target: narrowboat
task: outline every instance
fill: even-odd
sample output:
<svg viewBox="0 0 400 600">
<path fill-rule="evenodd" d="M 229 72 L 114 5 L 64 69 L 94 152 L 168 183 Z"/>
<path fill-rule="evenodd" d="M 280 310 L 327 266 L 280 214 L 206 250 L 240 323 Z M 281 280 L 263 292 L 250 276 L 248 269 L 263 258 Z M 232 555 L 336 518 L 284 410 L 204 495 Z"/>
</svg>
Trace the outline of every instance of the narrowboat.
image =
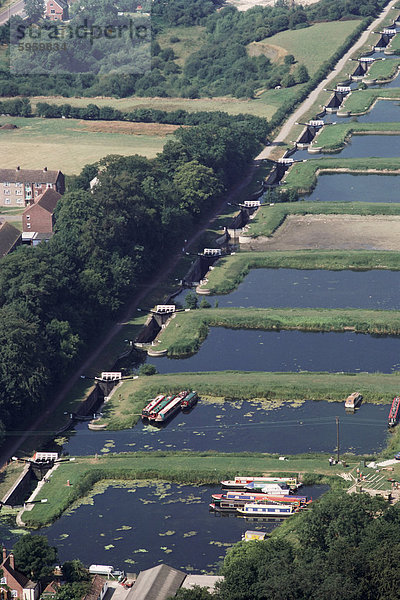
<svg viewBox="0 0 400 600">
<path fill-rule="evenodd" d="M 265 485 L 269 483 L 287 484 L 290 488 L 295 489 L 300 485 L 295 477 L 263 477 L 241 476 L 236 476 L 234 480 L 220 481 L 221 485 L 225 488 L 236 489 L 245 489 L 248 484 L 252 483 L 259 482 Z"/>
<path fill-rule="evenodd" d="M 142 411 L 142 418 L 148 418 L 153 409 L 158 405 L 165 399 L 165 395 L 161 394 L 155 398 L 150 400 L 148 404 L 146 406 Z"/>
<path fill-rule="evenodd" d="M 175 398 L 175 394 L 167 397 L 163 400 L 155 407 L 153 408 L 148 417 L 149 421 L 154 421 L 156 418 L 159 412 L 167 406 Z"/>
<path fill-rule="evenodd" d="M 164 407 L 157 414 L 154 420 L 157 423 L 161 423 L 165 422 L 178 412 L 181 408 L 181 401 L 188 395 L 188 391 L 182 391 L 177 395 Z"/>
<path fill-rule="evenodd" d="M 279 496 L 288 496 L 291 492 L 291 488 L 283 483 L 268 483 L 266 484 L 262 482 L 251 482 L 245 486 L 245 491 L 252 491 L 258 493 L 271 494 Z"/>
<path fill-rule="evenodd" d="M 259 494 L 249 494 L 238 492 L 228 492 L 224 495 L 220 495 L 218 496 L 225 497 L 230 500 L 233 499 L 238 500 L 243 499 L 247 502 L 267 501 L 273 502 L 298 503 L 302 504 L 307 502 L 307 496 L 290 495 L 280 496 L 281 495 Z M 214 495 L 213 496 L 213 500 L 219 495 Z"/>
<path fill-rule="evenodd" d="M 266 504 L 250 503 L 243 506 L 236 511 L 245 517 L 262 516 L 287 517 L 298 511 L 298 507 L 294 505 L 284 504 Z"/>
<path fill-rule="evenodd" d="M 398 422 L 400 414 L 399 412 L 400 406 L 400 397 L 396 396 L 393 400 L 389 414 L 388 421 L 388 426 L 390 427 L 394 427 Z"/>
<path fill-rule="evenodd" d="M 191 392 L 187 394 L 185 398 L 183 398 L 181 402 L 181 406 L 182 410 L 186 410 L 191 408 L 197 403 L 198 399 L 198 395 L 196 391 L 191 391 Z"/>
</svg>

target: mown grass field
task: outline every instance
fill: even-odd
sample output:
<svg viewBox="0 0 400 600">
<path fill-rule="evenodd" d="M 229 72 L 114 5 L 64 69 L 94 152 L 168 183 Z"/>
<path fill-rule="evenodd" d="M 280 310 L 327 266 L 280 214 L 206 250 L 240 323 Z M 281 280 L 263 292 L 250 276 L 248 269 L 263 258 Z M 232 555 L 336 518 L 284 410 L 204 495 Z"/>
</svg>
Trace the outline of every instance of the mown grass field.
<svg viewBox="0 0 400 600">
<path fill-rule="evenodd" d="M 392 203 L 374 203 L 352 202 L 341 203 L 341 202 L 300 202 L 296 203 L 284 203 L 273 206 L 263 206 L 257 213 L 251 224 L 251 228 L 246 235 L 253 238 L 261 236 L 270 236 L 283 222 L 288 215 L 304 215 L 308 214 L 319 215 L 323 214 L 330 215 L 343 215 L 347 214 L 354 215 L 400 215 L 400 205 Z"/>
<path fill-rule="evenodd" d="M 160 135 L 138 135 L 134 134 L 92 131 L 87 126 L 86 122 L 70 119 L 52 119 L 9 117 L 0 117 L 0 125 L 7 123 L 14 123 L 19 128 L 14 130 L 0 130 L 0 144 L 7 149 L 2 158 L 2 168 L 12 168 L 19 164 L 23 168 L 37 169 L 46 166 L 50 169 L 60 169 L 67 174 L 78 174 L 84 165 L 94 162 L 109 154 L 129 155 L 138 154 L 151 158 L 161 151 L 168 137 Z"/>
<path fill-rule="evenodd" d="M 287 30 L 279 33 L 273 36 L 252 44 L 248 48 L 250 54 L 260 53 L 265 54 L 273 60 L 275 52 L 278 56 L 278 62 L 282 62 L 284 54 L 292 54 L 295 58 L 296 62 L 306 66 L 311 76 L 320 68 L 321 64 L 331 56 L 335 51 L 357 27 L 361 21 L 358 20 L 341 22 L 337 21 L 315 24 L 307 28 L 295 30 Z M 277 53 L 274 47 L 282 48 L 281 52 Z"/>
<path fill-rule="evenodd" d="M 339 112 L 343 112 L 347 111 L 354 115 L 358 115 L 363 114 L 369 110 L 378 99 L 385 100 L 400 100 L 400 88 L 368 88 L 370 89 L 353 91 L 347 96 L 342 105 Z"/>
<path fill-rule="evenodd" d="M 222 327 L 234 329 L 279 330 L 326 331 L 343 332 L 349 330 L 361 333 L 384 335 L 400 335 L 400 311 L 382 311 L 359 309 L 259 308 L 209 308 L 177 313 L 169 322 L 166 328 L 159 333 L 157 351 L 166 350 L 169 357 L 180 357 L 190 355 L 198 351 L 201 344 L 208 335 L 209 327 Z"/>
<path fill-rule="evenodd" d="M 237 474 L 260 475 L 265 473 L 294 474 L 316 473 L 331 477 L 344 470 L 342 465 L 330 467 L 326 455 L 318 457 L 293 456 L 283 463 L 277 456 L 247 453 L 241 454 L 230 454 L 183 452 L 142 452 L 129 454 L 101 456 L 97 458 L 89 457 L 77 458 L 76 462 L 62 463 L 53 473 L 49 481 L 38 494 L 37 499 L 47 498 L 48 502 L 44 504 L 35 504 L 32 510 L 23 512 L 22 519 L 29 527 L 38 528 L 55 520 L 76 501 L 87 495 L 98 481 L 109 480 L 110 484 L 114 481 L 154 480 L 203 485 L 217 484 L 223 479 L 232 478 Z M 348 470 L 359 462 L 359 458 L 349 455 Z"/>
<path fill-rule="evenodd" d="M 367 76 L 368 79 L 384 80 L 393 78 L 396 74 L 400 66 L 400 59 L 395 58 L 389 59 L 377 61 L 373 63 L 368 71 Z"/>
<path fill-rule="evenodd" d="M 295 163 L 290 169 L 284 179 L 283 184 L 285 188 L 289 188 L 297 190 L 301 193 L 310 193 L 316 185 L 318 173 L 322 172 L 327 173 L 342 172 L 363 174 L 374 173 L 387 175 L 391 173 L 396 174 L 400 174 L 400 158 L 396 157 L 386 158 L 378 158 L 369 158 L 321 158 L 311 159 L 301 163 Z M 379 214 L 385 214 L 387 204 Z M 396 178 L 392 182 L 396 185 Z M 345 208 L 342 209 L 346 212 Z"/>
<path fill-rule="evenodd" d="M 251 269 L 260 268 L 274 268 L 341 270 L 348 269 L 355 270 L 378 269 L 400 270 L 400 252 L 394 252 L 357 250 L 359 251 L 346 251 L 309 250 L 305 251 L 245 252 L 224 257 L 218 260 L 213 269 L 207 275 L 207 282 L 200 287 L 208 290 L 213 294 L 225 294 L 230 292 L 240 284 Z"/>
<path fill-rule="evenodd" d="M 352 135 L 375 134 L 388 134 L 386 135 L 400 134 L 400 122 L 392 123 L 340 123 L 327 127 L 323 127 L 321 131 L 313 141 L 312 146 L 320 147 L 323 152 L 327 152 L 338 151 L 344 147 L 346 142 Z"/>
</svg>

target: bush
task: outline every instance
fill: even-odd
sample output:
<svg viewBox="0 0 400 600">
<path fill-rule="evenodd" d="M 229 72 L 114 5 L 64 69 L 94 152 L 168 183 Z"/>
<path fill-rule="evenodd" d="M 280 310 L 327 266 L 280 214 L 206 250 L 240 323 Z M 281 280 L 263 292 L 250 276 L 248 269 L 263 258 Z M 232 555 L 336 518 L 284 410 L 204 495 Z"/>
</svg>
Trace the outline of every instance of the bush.
<svg viewBox="0 0 400 600">
<path fill-rule="evenodd" d="M 157 370 L 155 366 L 150 364 L 143 364 L 139 369 L 139 375 L 147 376 L 151 376 L 157 374 L 158 371 Z"/>
</svg>

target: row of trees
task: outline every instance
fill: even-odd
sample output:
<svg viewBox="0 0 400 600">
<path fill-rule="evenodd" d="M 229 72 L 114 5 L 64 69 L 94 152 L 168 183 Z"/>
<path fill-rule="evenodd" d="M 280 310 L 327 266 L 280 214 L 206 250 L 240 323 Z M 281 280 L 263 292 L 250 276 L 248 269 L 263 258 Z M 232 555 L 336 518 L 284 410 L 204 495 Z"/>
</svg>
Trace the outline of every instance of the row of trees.
<svg viewBox="0 0 400 600">
<path fill-rule="evenodd" d="M 230 115 L 221 111 L 207 111 L 189 112 L 182 109 L 171 111 L 147 108 L 139 108 L 128 112 L 119 110 L 109 106 L 100 107 L 95 104 L 91 103 L 84 107 L 78 107 L 67 104 L 57 105 L 44 102 L 37 102 L 35 111 L 35 115 L 46 118 L 58 118 L 62 117 L 89 120 L 121 120 L 133 122 L 169 124 L 192 126 L 204 124 L 212 124 L 216 127 L 228 127 L 232 124 L 244 124 L 259 138 L 265 137 L 268 132 L 268 123 L 266 119 L 247 114 Z M 0 103 L 0 111 L 1 105 L 6 103 Z M 7 102 L 15 102 L 11 100 Z"/>
<path fill-rule="evenodd" d="M 0 275 L 0 431 L 21 426 L 21 420 L 40 411 L 81 351 L 108 319 L 112 319 L 126 299 L 162 266 L 166 256 L 180 247 L 199 216 L 211 210 L 223 192 L 238 180 L 260 147 L 263 136 L 259 136 L 244 121 L 217 128 L 210 124 L 178 130 L 175 139 L 167 142 L 162 153 L 153 161 L 140 156 L 125 157 L 109 156 L 96 165 L 88 166 L 70 183 L 73 190 L 60 200 L 56 216 L 56 233 L 51 241 L 36 248 L 23 247 L 3 259 Z M 88 191 L 89 181 L 99 171 L 99 183 L 92 194 Z"/>
<path fill-rule="evenodd" d="M 328 494 L 312 506 L 311 511 L 297 516 L 290 535 L 273 537 L 265 541 L 241 542 L 228 551 L 221 573 L 225 577 L 217 592 L 213 595 L 204 590 L 183 590 L 177 594 L 178 600 L 384 600 L 395 600 L 400 598 L 397 578 L 399 569 L 400 545 L 398 530 L 400 523 L 400 513 L 397 507 L 391 506 L 380 497 L 371 497 L 367 495 L 349 495 L 337 492 Z"/>
</svg>

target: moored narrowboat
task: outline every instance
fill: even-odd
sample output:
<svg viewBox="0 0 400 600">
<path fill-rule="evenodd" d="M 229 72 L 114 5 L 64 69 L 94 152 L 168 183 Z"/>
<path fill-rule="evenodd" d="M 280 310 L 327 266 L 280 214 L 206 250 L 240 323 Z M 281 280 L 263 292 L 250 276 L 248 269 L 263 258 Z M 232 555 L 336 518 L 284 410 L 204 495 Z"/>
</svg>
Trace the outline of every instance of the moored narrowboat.
<svg viewBox="0 0 400 600">
<path fill-rule="evenodd" d="M 250 503 L 243 506 L 236 511 L 245 517 L 262 516 L 287 517 L 297 512 L 298 508 L 297 506 L 290 504 L 268 504 Z"/>
<path fill-rule="evenodd" d="M 142 413 L 142 418 L 148 418 L 150 414 L 153 410 L 157 406 L 165 399 L 165 395 L 161 394 L 152 399 L 151 399 L 147 405 L 143 408 Z"/>
<path fill-rule="evenodd" d="M 221 486 L 225 488 L 236 489 L 246 489 L 246 486 L 251 483 L 258 483 L 266 485 L 271 483 L 284 484 L 288 485 L 292 489 L 296 489 L 300 485 L 295 477 L 282 477 L 264 476 L 260 477 L 246 476 L 236 476 L 234 480 L 221 481 Z"/>
<path fill-rule="evenodd" d="M 181 401 L 188 395 L 188 391 L 182 391 L 177 395 L 164 407 L 157 414 L 154 420 L 157 423 L 161 423 L 165 422 L 178 412 L 181 408 Z"/>
<path fill-rule="evenodd" d="M 389 414 L 388 421 L 388 426 L 390 427 L 394 427 L 398 422 L 400 415 L 400 397 L 396 396 L 393 400 Z"/>
<path fill-rule="evenodd" d="M 175 397 L 175 395 L 172 395 L 167 397 L 163 400 L 155 407 L 153 408 L 148 417 L 150 421 L 154 421 L 157 417 L 158 413 L 171 403 Z"/>
<path fill-rule="evenodd" d="M 196 391 L 191 391 L 191 392 L 187 394 L 185 398 L 183 398 L 181 402 L 181 406 L 182 410 L 186 410 L 191 408 L 197 403 L 198 399 L 198 395 Z"/>
</svg>

